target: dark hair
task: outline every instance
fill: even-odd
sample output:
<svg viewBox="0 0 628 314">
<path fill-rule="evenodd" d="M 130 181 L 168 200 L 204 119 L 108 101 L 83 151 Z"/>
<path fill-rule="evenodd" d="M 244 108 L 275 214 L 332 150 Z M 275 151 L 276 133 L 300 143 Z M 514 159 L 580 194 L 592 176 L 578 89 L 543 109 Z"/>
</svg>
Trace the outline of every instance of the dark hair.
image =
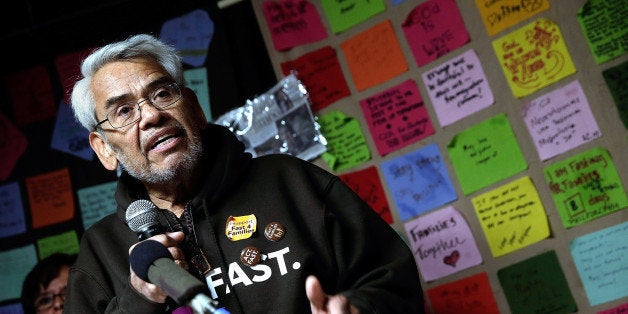
<svg viewBox="0 0 628 314">
<path fill-rule="evenodd" d="M 54 253 L 53 254 L 39 261 L 26 277 L 23 283 L 21 295 L 21 300 L 25 313 L 35 313 L 36 309 L 34 305 L 35 300 L 39 295 L 41 287 L 47 287 L 53 279 L 55 279 L 59 274 L 61 269 L 65 266 L 71 267 L 77 258 L 76 254 Z"/>
</svg>

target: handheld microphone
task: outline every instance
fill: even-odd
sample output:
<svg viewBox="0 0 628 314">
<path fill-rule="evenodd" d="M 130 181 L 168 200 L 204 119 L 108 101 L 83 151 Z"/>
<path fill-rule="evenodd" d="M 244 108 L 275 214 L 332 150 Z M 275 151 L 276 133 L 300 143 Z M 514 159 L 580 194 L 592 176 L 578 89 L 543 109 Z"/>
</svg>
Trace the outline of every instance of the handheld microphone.
<svg viewBox="0 0 628 314">
<path fill-rule="evenodd" d="M 129 227 L 132 231 L 136 232 L 138 236 L 138 240 L 142 241 L 155 235 L 166 233 L 163 227 L 158 220 L 158 213 L 157 208 L 151 201 L 142 199 L 132 202 L 128 207 L 125 214 L 127 223 Z"/>
<path fill-rule="evenodd" d="M 209 298 L 204 293 L 207 289 L 206 285 L 176 264 L 167 248 L 159 242 L 152 240 L 147 240 L 141 242 L 135 246 L 130 255 L 130 265 L 134 272 L 143 280 L 154 284 L 161 288 L 172 298 L 180 304 L 186 304 L 193 308 L 196 313 L 201 313 L 230 314 L 225 308 L 218 308 L 218 302 Z"/>
</svg>

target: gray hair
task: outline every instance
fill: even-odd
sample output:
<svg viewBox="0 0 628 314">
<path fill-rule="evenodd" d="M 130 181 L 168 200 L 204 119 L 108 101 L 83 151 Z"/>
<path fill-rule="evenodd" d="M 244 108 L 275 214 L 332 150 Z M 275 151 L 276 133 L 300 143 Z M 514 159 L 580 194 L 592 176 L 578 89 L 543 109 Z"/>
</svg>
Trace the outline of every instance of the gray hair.
<svg viewBox="0 0 628 314">
<path fill-rule="evenodd" d="M 152 35 L 144 34 L 139 34 L 122 41 L 109 44 L 96 50 L 85 59 L 81 65 L 81 74 L 83 78 L 76 82 L 72 91 L 71 98 L 71 104 L 76 120 L 84 127 L 91 132 L 95 131 L 97 122 L 95 114 L 95 108 L 93 92 L 90 88 L 90 84 L 94 74 L 101 68 L 109 63 L 122 60 L 128 60 L 138 58 L 151 58 L 158 62 L 171 77 L 181 86 L 185 86 L 181 58 L 175 48 L 161 41 Z"/>
</svg>

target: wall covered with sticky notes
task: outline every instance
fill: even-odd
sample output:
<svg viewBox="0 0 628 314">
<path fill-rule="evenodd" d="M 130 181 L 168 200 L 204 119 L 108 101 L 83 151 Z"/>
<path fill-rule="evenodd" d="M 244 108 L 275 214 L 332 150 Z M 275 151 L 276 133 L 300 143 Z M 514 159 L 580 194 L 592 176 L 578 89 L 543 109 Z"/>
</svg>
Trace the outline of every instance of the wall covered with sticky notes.
<svg viewBox="0 0 628 314">
<path fill-rule="evenodd" d="M 622 313 L 628 310 L 628 250 L 624 240 L 628 238 L 628 40 L 628 2 L 609 0 L 550 0 L 524 1 L 502 0 L 370 0 L 268 0 L 251 1 L 278 80 L 293 72 L 311 93 L 312 109 L 328 139 L 328 150 L 313 162 L 337 174 L 363 197 L 404 238 L 415 254 L 427 306 L 432 313 Z"/>
</svg>

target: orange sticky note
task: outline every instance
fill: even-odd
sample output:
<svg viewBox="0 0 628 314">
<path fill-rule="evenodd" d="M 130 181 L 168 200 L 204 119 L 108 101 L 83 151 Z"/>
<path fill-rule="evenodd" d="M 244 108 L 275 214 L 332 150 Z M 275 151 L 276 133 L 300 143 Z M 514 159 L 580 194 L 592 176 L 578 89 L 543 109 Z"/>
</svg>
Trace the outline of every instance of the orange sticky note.
<svg viewBox="0 0 628 314">
<path fill-rule="evenodd" d="M 65 221 L 72 219 L 74 212 L 74 205 L 69 172 L 68 168 L 63 169 L 27 178 L 25 180 L 31 212 L 33 229 Z"/>
<path fill-rule="evenodd" d="M 494 50 L 498 58 L 507 80 L 515 97 L 520 98 L 528 95 L 536 91 L 576 72 L 575 68 L 558 25 L 549 19 L 541 18 L 511 33 L 504 36 L 492 42 Z"/>
<path fill-rule="evenodd" d="M 432 307 L 434 313 L 464 313 L 471 314 L 475 313 L 482 314 L 500 314 L 486 273 L 483 272 L 478 274 L 456 281 L 438 286 L 427 291 Z"/>
<path fill-rule="evenodd" d="M 391 22 L 386 20 L 342 43 L 341 48 L 344 54 L 354 82 L 358 92 L 382 83 L 408 70 L 408 66 L 404 55 L 401 50 L 399 42 L 394 32 Z"/>
<path fill-rule="evenodd" d="M 546 10 L 550 7 L 548 0 L 523 1 L 521 0 L 502 0 L 498 1 L 492 0 L 475 0 L 476 4 L 482 17 L 482 20 L 490 37 L 520 22 L 530 18 L 535 15 Z"/>
</svg>

